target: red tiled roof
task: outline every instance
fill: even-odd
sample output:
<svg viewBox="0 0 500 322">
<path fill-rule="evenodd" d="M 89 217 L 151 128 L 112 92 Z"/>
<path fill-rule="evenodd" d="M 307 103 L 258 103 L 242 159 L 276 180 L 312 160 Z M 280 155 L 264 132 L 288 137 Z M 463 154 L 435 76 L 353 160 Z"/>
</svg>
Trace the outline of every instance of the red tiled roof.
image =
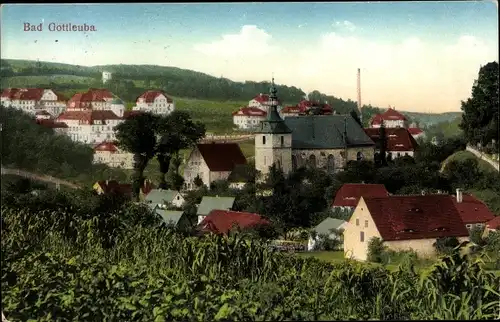
<svg viewBox="0 0 500 322">
<path fill-rule="evenodd" d="M 453 200 L 459 212 L 464 223 L 466 224 L 485 223 L 491 220 L 495 217 L 494 215 L 484 203 L 473 196 L 468 194 L 462 194 L 462 202 L 457 202 L 457 198 L 454 196 L 450 196 Z"/>
<path fill-rule="evenodd" d="M 16 92 L 20 90 L 17 88 L 7 88 L 3 90 L 1 96 L 2 98 L 6 98 L 11 99 Z"/>
<path fill-rule="evenodd" d="M 383 120 L 407 120 L 407 118 L 402 114 L 398 112 L 393 108 L 389 108 L 388 110 L 384 112 L 381 116 Z"/>
<path fill-rule="evenodd" d="M 124 111 L 123 115 L 123 119 L 127 119 L 134 116 L 144 113 L 143 111 L 131 110 L 127 111 Z"/>
<path fill-rule="evenodd" d="M 363 197 L 365 202 L 379 232 L 384 241 L 423 239 L 427 239 L 445 237 L 463 237 L 470 236 L 455 205 L 448 195 L 416 195 L 414 196 L 392 196 L 380 198 Z"/>
<path fill-rule="evenodd" d="M 269 95 L 265 94 L 260 94 L 256 96 L 252 99 L 262 104 L 267 103 L 269 100 Z"/>
<path fill-rule="evenodd" d="M 242 229 L 250 228 L 259 225 L 267 225 L 271 223 L 268 220 L 254 213 L 230 211 L 226 210 L 216 210 L 211 211 L 203 220 L 198 227 L 203 231 L 219 234 L 226 234 L 229 232 L 236 226 Z"/>
<path fill-rule="evenodd" d="M 356 207 L 361 197 L 384 197 L 390 195 L 383 184 L 348 184 L 343 184 L 336 194 L 332 207 Z"/>
<path fill-rule="evenodd" d="M 386 128 L 385 130 L 387 139 L 386 146 L 387 151 L 414 151 L 418 146 L 418 144 L 411 134 L 404 128 Z M 365 132 L 378 146 L 380 143 L 380 128 L 365 128 Z"/>
<path fill-rule="evenodd" d="M 210 171 L 232 171 L 237 164 L 245 164 L 247 163 L 246 159 L 237 143 L 217 143 L 197 144 L 197 147 L 206 163 Z"/>
<path fill-rule="evenodd" d="M 97 151 L 113 152 L 113 153 L 118 151 L 118 149 L 116 145 L 113 142 L 105 141 L 101 143 L 94 147 L 94 150 Z"/>
<path fill-rule="evenodd" d="M 412 135 L 417 135 L 423 133 L 423 130 L 422 130 L 418 128 L 408 128 L 408 132 Z"/>
<path fill-rule="evenodd" d="M 93 124 L 97 120 L 103 121 L 110 120 L 117 120 L 122 119 L 116 115 L 113 111 L 107 110 L 88 110 L 86 111 L 66 111 L 61 114 L 57 117 L 57 121 L 62 121 L 62 122 L 70 120 L 79 120 L 86 124 Z"/>
<path fill-rule="evenodd" d="M 261 117 L 265 117 L 267 114 L 268 113 L 258 108 L 252 107 L 244 107 L 239 110 L 232 113 L 233 116 L 238 115 L 250 116 Z"/>
<path fill-rule="evenodd" d="M 373 125 L 380 125 L 382 124 L 382 120 L 383 120 L 381 115 L 379 114 L 375 114 L 372 118 L 370 124 Z"/>
<path fill-rule="evenodd" d="M 500 216 L 497 216 L 491 220 L 487 222 L 486 226 L 488 229 L 495 230 L 500 230 Z"/>
<path fill-rule="evenodd" d="M 44 127 L 51 128 L 68 128 L 67 124 L 61 122 L 57 122 L 52 119 L 38 119 L 37 118 L 36 123 Z"/>
<path fill-rule="evenodd" d="M 7 88 L 9 89 L 5 89 L 2 93 L 2 97 L 7 98 L 11 100 L 32 100 L 39 101 L 43 95 L 43 94 L 45 90 L 44 88 Z"/>
<path fill-rule="evenodd" d="M 298 106 L 285 106 L 281 111 L 281 113 L 288 113 L 292 114 L 303 113 L 306 111 L 304 109 Z"/>
<path fill-rule="evenodd" d="M 106 194 L 116 192 L 129 196 L 132 194 L 132 185 L 130 184 L 121 184 L 115 180 L 102 180 L 97 182 L 104 192 Z"/>
<path fill-rule="evenodd" d="M 147 91 L 137 98 L 136 100 L 137 104 L 141 98 L 145 100 L 143 101 L 146 103 L 153 103 L 154 101 L 158 96 L 163 95 L 166 97 L 168 103 L 172 103 L 174 101 L 162 91 L 154 90 L 150 90 L 148 91 Z"/>
<path fill-rule="evenodd" d="M 144 182 L 143 186 L 141 188 L 142 193 L 145 195 L 150 194 L 148 193 L 156 187 L 148 180 L 150 179 L 146 179 Z"/>
<path fill-rule="evenodd" d="M 81 109 L 91 108 L 91 102 L 104 102 L 113 98 L 113 94 L 109 90 L 105 89 L 98 89 L 90 88 L 87 92 L 75 94 L 67 103 L 68 108 L 83 108 Z"/>
</svg>

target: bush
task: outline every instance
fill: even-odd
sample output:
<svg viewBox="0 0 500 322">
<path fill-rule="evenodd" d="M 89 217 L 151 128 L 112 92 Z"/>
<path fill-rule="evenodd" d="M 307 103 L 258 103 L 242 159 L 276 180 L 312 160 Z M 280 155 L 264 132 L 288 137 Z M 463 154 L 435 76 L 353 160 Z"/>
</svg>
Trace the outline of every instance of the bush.
<svg viewBox="0 0 500 322">
<path fill-rule="evenodd" d="M 377 237 L 374 237 L 369 240 L 368 245 L 368 261 L 376 263 L 382 263 L 387 260 L 386 253 L 386 247 L 381 239 Z"/>
<path fill-rule="evenodd" d="M 443 238 L 438 238 L 434 244 L 435 249 L 438 254 L 447 255 L 451 255 L 456 249 L 460 244 L 457 238 L 455 237 L 441 237 Z"/>
</svg>

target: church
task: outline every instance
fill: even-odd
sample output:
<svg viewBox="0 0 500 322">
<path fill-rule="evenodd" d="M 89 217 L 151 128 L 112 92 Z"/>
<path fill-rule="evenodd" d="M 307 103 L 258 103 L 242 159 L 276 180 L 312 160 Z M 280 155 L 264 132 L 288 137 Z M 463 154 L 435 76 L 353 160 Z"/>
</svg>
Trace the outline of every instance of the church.
<svg viewBox="0 0 500 322">
<path fill-rule="evenodd" d="M 283 120 L 278 113 L 279 102 L 273 78 L 269 99 L 269 112 L 266 119 L 261 122 L 259 127 L 255 132 L 255 168 L 264 175 L 269 174 L 269 168 L 274 164 L 286 174 L 302 167 L 308 167 L 322 169 L 330 173 L 341 171 L 347 166 L 347 162 L 364 159 L 374 161 L 375 144 L 356 121 L 349 115 L 316 115 L 287 117 Z"/>
</svg>

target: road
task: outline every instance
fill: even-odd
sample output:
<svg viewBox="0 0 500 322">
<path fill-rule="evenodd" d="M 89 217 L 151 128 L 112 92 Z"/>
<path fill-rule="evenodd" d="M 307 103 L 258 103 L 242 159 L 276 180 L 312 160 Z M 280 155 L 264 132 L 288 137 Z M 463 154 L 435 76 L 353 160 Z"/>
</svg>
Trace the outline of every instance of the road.
<svg viewBox="0 0 500 322">
<path fill-rule="evenodd" d="M 80 186 L 79 186 L 71 182 L 56 178 L 51 176 L 35 174 L 24 170 L 16 169 L 4 168 L 2 165 L 1 170 L 1 175 L 15 175 L 24 177 L 32 180 L 41 181 L 47 183 L 51 183 L 56 185 L 60 185 L 79 190 Z"/>
</svg>

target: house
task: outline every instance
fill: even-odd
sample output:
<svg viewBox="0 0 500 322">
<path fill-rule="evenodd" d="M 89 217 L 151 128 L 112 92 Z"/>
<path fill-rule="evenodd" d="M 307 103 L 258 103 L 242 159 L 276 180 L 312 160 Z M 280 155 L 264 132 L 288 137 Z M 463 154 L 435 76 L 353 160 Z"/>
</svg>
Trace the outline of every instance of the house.
<svg viewBox="0 0 500 322">
<path fill-rule="evenodd" d="M 261 93 L 260 94 L 256 96 L 251 100 L 249 102 L 248 107 L 255 108 L 257 108 L 267 113 L 269 112 L 269 95 Z M 278 103 L 279 107 L 281 104 L 279 101 Z"/>
<path fill-rule="evenodd" d="M 283 108 L 279 113 L 282 118 L 293 116 L 310 115 L 329 115 L 334 114 L 333 110 L 330 105 L 326 102 L 322 103 L 315 101 L 303 100 L 295 106 L 288 106 Z"/>
<path fill-rule="evenodd" d="M 61 95 L 51 89 L 41 88 L 7 88 L 2 93 L 0 99 L 3 106 L 14 108 L 24 111 L 26 113 L 33 115 L 39 111 L 46 111 L 52 116 L 57 116 L 66 108 L 66 99 Z"/>
<path fill-rule="evenodd" d="M 377 114 L 371 119 L 370 123 L 370 127 L 375 128 L 379 128 L 383 123 L 386 128 L 398 128 L 396 127 L 408 128 L 408 122 L 407 118 L 403 114 L 398 112 L 394 107 L 389 107 L 385 112 L 381 114 Z"/>
<path fill-rule="evenodd" d="M 125 109 L 124 103 L 117 97 L 113 93 L 106 89 L 102 89 L 90 88 L 87 92 L 75 94 L 68 102 L 67 107 L 67 111 L 87 111 L 91 110 L 98 111 L 111 111 L 119 117 L 123 117 Z"/>
<path fill-rule="evenodd" d="M 447 237 L 455 237 L 461 242 L 469 240 L 469 234 L 453 201 L 448 195 L 419 195 L 376 197 L 361 197 L 361 198 L 344 230 L 344 254 L 346 258 L 351 258 L 363 261 L 367 260 L 369 241 L 373 238 L 380 238 L 388 249 L 395 251 L 403 251 L 412 250 L 422 257 L 431 257 L 436 255 L 434 244 L 438 238 Z"/>
<path fill-rule="evenodd" d="M 123 194 L 124 196 L 131 197 L 132 193 L 132 185 L 130 184 L 122 184 L 115 180 L 100 180 L 102 181 L 97 181 L 93 186 L 93 190 L 99 195 L 103 194 L 107 194 L 114 193 Z"/>
<path fill-rule="evenodd" d="M 274 165 L 286 174 L 301 167 L 307 167 L 323 169 L 330 173 L 334 173 L 345 168 L 349 160 L 373 160 L 375 144 L 367 135 L 359 124 L 349 115 L 313 115 L 306 117 L 296 116 L 283 119 L 279 116 L 277 109 L 278 103 L 277 92 L 273 82 L 271 89 L 270 102 L 270 110 L 266 120 L 261 122 L 255 136 L 255 168 L 265 176 L 269 173 L 269 168 Z"/>
<path fill-rule="evenodd" d="M 159 215 L 165 224 L 170 226 L 171 225 L 178 228 L 182 228 L 190 226 L 190 224 L 189 220 L 183 211 L 179 211 L 165 210 L 157 208 L 156 207 L 155 212 L 155 213 Z"/>
<path fill-rule="evenodd" d="M 44 127 L 53 129 L 54 133 L 57 134 L 62 135 L 60 134 L 66 135 L 67 133 L 68 127 L 65 123 L 59 122 L 57 122 L 53 119 L 37 119 L 36 122 L 39 125 Z"/>
<path fill-rule="evenodd" d="M 235 228 L 243 230 L 263 225 L 269 225 L 270 223 L 268 220 L 254 213 L 232 211 L 215 209 L 209 213 L 207 217 L 202 220 L 198 226 L 201 231 L 207 233 L 222 234 L 226 235 Z"/>
<path fill-rule="evenodd" d="M 185 165 L 183 175 L 186 189 L 191 190 L 196 188 L 195 181 L 197 177 L 201 179 L 204 185 L 209 187 L 212 182 L 219 180 L 226 180 L 234 169 L 235 165 L 248 163 L 246 159 L 237 143 L 214 143 L 197 144 L 191 153 Z"/>
<path fill-rule="evenodd" d="M 237 111 L 232 113 L 233 119 L 233 123 L 240 129 L 252 129 L 258 127 L 261 121 L 265 120 L 267 113 L 261 109 L 254 107 L 243 107 Z"/>
<path fill-rule="evenodd" d="M 388 192 L 383 184 L 375 184 L 353 183 L 348 183 L 342 185 L 336 193 L 335 198 L 332 204 L 332 209 L 338 209 L 351 211 L 356 207 L 361 197 L 384 197 L 389 196 L 389 192 Z"/>
<path fill-rule="evenodd" d="M 116 142 L 107 141 L 103 141 L 94 147 L 94 157 L 93 162 L 96 163 L 105 164 L 111 167 L 127 169 L 133 169 L 134 161 L 134 155 L 128 152 L 121 149 L 117 146 Z"/>
<path fill-rule="evenodd" d="M 201 202 L 198 206 L 197 212 L 198 220 L 199 224 L 211 211 L 215 209 L 224 210 L 231 210 L 235 201 L 235 197 L 218 197 L 204 196 L 201 201 Z"/>
<path fill-rule="evenodd" d="M 111 110 L 94 110 L 90 109 L 81 111 L 73 110 L 68 110 L 64 112 L 56 118 L 56 121 L 64 123 L 68 125 L 67 133 L 73 141 L 89 144 L 98 144 L 107 141 L 116 141 L 114 127 L 123 122 L 123 119 L 118 116 Z"/>
<path fill-rule="evenodd" d="M 415 152 L 418 148 L 418 144 L 414 138 L 406 128 L 385 128 L 386 157 L 389 157 L 393 159 L 404 156 L 409 156 L 413 157 Z M 376 158 L 380 152 L 382 141 L 380 134 L 380 128 L 367 128 L 363 131 L 375 142 L 376 150 Z"/>
<path fill-rule="evenodd" d="M 284 118 L 292 116 L 297 116 L 304 115 L 304 111 L 298 106 L 285 106 L 285 107 L 281 109 L 279 113 L 281 117 L 281 118 L 285 119 Z"/>
<path fill-rule="evenodd" d="M 161 209 L 166 209 L 169 203 L 175 207 L 182 207 L 185 201 L 184 197 L 182 195 L 179 191 L 158 189 L 153 189 L 144 198 L 145 202 L 153 208 L 157 206 Z"/>
<path fill-rule="evenodd" d="M 255 177 L 256 175 L 254 167 L 250 164 L 240 164 L 235 166 L 233 170 L 228 177 L 227 180 L 229 184 L 229 188 L 234 189 L 243 189 L 247 183 L 255 182 Z"/>
<path fill-rule="evenodd" d="M 481 201 L 473 196 L 468 194 L 463 194 L 462 189 L 456 189 L 456 196 L 451 196 L 461 216 L 462 220 L 468 229 L 471 229 L 475 227 L 479 227 L 484 228 L 489 221 L 493 220 L 495 216 L 489 209 L 486 204 Z"/>
<path fill-rule="evenodd" d="M 409 126 L 408 131 L 413 137 L 416 141 L 419 138 L 424 138 L 425 136 L 425 132 L 419 128 L 417 127 L 410 127 Z"/>
<path fill-rule="evenodd" d="M 335 230 L 339 231 L 344 229 L 344 228 L 347 223 L 346 221 L 329 217 L 322 221 L 322 222 L 312 229 L 313 234 L 309 237 L 308 244 L 308 251 L 314 250 L 315 246 L 322 236 L 327 236 L 331 239 L 337 239 L 342 238 L 335 233 Z"/>
<path fill-rule="evenodd" d="M 163 115 L 167 115 L 174 111 L 175 107 L 174 101 L 166 94 L 162 91 L 156 90 L 149 90 L 144 93 L 136 99 L 136 106 L 133 107 L 133 111 L 141 111 L 150 112 L 154 114 Z"/>
</svg>

